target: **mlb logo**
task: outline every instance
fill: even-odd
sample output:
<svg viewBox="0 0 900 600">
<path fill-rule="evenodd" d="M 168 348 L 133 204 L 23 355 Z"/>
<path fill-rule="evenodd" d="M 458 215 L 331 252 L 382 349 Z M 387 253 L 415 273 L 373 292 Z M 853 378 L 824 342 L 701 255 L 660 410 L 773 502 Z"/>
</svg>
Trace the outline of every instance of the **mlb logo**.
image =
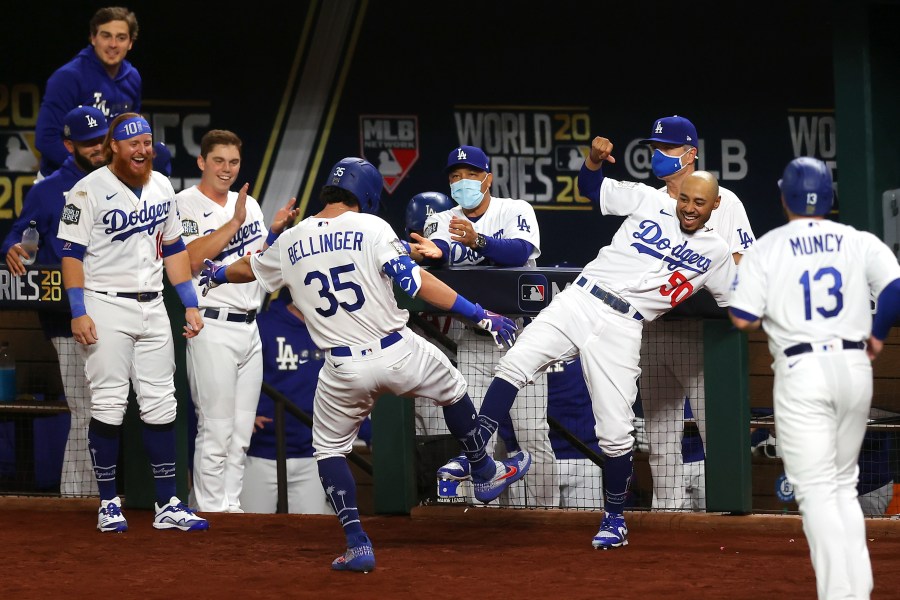
<svg viewBox="0 0 900 600">
<path fill-rule="evenodd" d="M 518 287 L 519 291 L 518 304 L 521 311 L 525 313 L 536 313 L 543 309 L 548 303 L 549 298 L 547 292 L 549 289 L 548 281 L 545 275 L 537 273 L 527 273 L 519 276 Z"/>
<path fill-rule="evenodd" d="M 391 194 L 407 175 L 419 156 L 418 118 L 414 115 L 395 116 L 391 115 L 360 115 L 361 156 L 370 162 L 378 169 L 384 180 L 384 188 Z"/>
</svg>

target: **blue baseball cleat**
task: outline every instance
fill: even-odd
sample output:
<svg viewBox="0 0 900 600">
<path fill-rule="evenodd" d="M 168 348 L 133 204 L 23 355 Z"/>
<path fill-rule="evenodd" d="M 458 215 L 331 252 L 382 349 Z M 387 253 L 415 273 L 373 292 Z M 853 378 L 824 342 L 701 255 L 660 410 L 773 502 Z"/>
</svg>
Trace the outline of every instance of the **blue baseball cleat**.
<svg viewBox="0 0 900 600">
<path fill-rule="evenodd" d="M 595 549 L 603 549 L 616 548 L 628 545 L 627 536 L 628 532 L 624 517 L 621 513 L 605 513 L 604 517 L 599 530 L 593 538 L 592 545 Z"/>
<path fill-rule="evenodd" d="M 197 515 L 186 505 L 180 501 L 177 497 L 173 496 L 168 503 L 162 506 L 155 504 L 155 514 L 153 527 L 157 529 L 178 529 L 184 531 L 195 531 L 208 530 L 209 525 L 207 520 Z"/>
<path fill-rule="evenodd" d="M 98 530 L 102 532 L 125 532 L 128 528 L 127 522 L 121 510 L 121 503 L 120 498 L 116 497 L 110 500 L 103 500 L 98 511 Z"/>
<path fill-rule="evenodd" d="M 367 573 L 375 569 L 375 560 L 374 551 L 370 540 L 365 535 L 359 538 L 360 543 L 354 547 L 348 548 L 344 554 L 335 559 L 332 563 L 332 569 L 340 571 L 350 571 Z"/>
<path fill-rule="evenodd" d="M 483 480 L 475 473 L 471 474 L 474 485 L 474 494 L 477 500 L 483 503 L 488 503 L 497 498 L 508 486 L 522 478 L 530 468 L 531 462 L 531 455 L 527 452 L 521 451 L 511 458 L 501 461 L 495 461 L 496 471 L 491 479 Z"/>
</svg>

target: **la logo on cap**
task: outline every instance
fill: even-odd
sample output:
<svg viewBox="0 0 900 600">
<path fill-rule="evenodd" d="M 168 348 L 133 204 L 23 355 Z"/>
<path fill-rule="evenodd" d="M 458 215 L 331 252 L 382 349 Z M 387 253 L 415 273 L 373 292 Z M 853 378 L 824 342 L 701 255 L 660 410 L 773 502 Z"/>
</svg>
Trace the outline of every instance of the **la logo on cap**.
<svg viewBox="0 0 900 600">
<path fill-rule="evenodd" d="M 467 156 L 465 152 L 462 148 L 459 148 L 457 152 L 457 160 L 463 160 L 467 159 Z"/>
<path fill-rule="evenodd" d="M 91 115 L 86 115 L 88 126 L 89 128 L 93 128 L 97 127 L 98 123 L 97 120 L 90 116 Z"/>
<path fill-rule="evenodd" d="M 657 123 L 654 133 L 662 133 L 663 129 L 661 120 L 659 121 L 657 121 Z"/>
</svg>

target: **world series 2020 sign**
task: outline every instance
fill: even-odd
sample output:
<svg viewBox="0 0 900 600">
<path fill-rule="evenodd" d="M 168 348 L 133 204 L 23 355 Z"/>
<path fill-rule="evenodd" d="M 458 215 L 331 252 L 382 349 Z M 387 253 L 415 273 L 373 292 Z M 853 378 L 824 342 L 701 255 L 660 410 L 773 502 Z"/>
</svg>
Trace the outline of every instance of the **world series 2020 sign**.
<svg viewBox="0 0 900 600">
<path fill-rule="evenodd" d="M 58 267 L 51 267 L 45 268 L 37 266 L 28 269 L 25 275 L 16 277 L 11 274 L 4 265 L 0 269 L 0 307 L 7 308 L 24 308 L 58 310 L 68 310 L 68 303 L 63 290 L 61 271 Z"/>
<path fill-rule="evenodd" d="M 457 139 L 461 145 L 471 145 L 481 147 L 489 157 L 493 176 L 492 195 L 528 200 L 537 210 L 591 210 L 590 200 L 578 193 L 577 176 L 590 147 L 591 127 L 588 107 L 458 106 L 454 110 L 454 121 Z"/>
</svg>

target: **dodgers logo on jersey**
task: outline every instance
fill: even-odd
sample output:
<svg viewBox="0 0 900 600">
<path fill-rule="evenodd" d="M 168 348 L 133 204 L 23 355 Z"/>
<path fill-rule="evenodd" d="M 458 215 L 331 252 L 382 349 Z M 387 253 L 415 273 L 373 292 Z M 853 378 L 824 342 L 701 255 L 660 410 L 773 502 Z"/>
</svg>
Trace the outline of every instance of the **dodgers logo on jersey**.
<svg viewBox="0 0 900 600">
<path fill-rule="evenodd" d="M 229 242 L 228 246 L 215 258 L 218 262 L 229 256 L 236 254 L 240 256 L 244 254 L 246 247 L 262 237 L 261 230 L 261 226 L 259 221 L 255 221 L 251 223 L 242 225 L 235 235 Z"/>
<path fill-rule="evenodd" d="M 531 231 L 526 219 L 521 215 L 517 215 L 517 226 L 520 231 L 525 231 L 529 232 Z"/>
<path fill-rule="evenodd" d="M 71 225 L 78 224 L 80 220 L 81 210 L 73 204 L 65 205 L 61 214 L 61 222 Z"/>
<path fill-rule="evenodd" d="M 739 241 L 744 249 L 747 249 L 755 240 L 748 232 L 744 232 L 742 228 L 738 228 L 737 233 L 738 233 Z"/>
<path fill-rule="evenodd" d="M 135 234 L 146 231 L 149 235 L 153 235 L 157 227 L 165 222 L 170 211 L 171 199 L 155 204 L 143 203 L 140 210 L 128 213 L 120 209 L 112 209 L 103 215 L 102 222 L 108 226 L 104 231 L 107 235 L 114 234 L 112 241 L 123 241 Z"/>
<path fill-rule="evenodd" d="M 670 239 L 662 235 L 662 228 L 656 221 L 646 219 L 640 223 L 641 231 L 631 234 L 636 238 L 646 243 L 642 244 L 637 242 L 630 244 L 641 254 L 648 254 L 667 262 L 669 270 L 683 269 L 699 273 L 705 273 L 711 265 L 711 260 L 689 248 L 687 240 L 673 247 Z M 661 251 L 669 250 L 670 256 L 666 256 Z"/>
</svg>

